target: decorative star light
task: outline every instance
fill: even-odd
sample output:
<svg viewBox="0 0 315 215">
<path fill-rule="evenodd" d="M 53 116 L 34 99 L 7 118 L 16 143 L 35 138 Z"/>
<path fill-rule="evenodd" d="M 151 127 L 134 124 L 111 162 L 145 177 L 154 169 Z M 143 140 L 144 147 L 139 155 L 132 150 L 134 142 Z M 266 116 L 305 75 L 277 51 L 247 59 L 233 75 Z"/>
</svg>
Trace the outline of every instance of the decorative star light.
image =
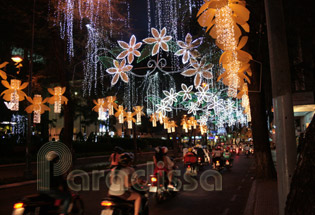
<svg viewBox="0 0 315 215">
<path fill-rule="evenodd" d="M 167 104 L 171 106 L 173 105 L 173 102 L 177 102 L 177 98 L 178 92 L 177 94 L 173 88 L 171 88 L 169 92 L 164 90 L 163 92 L 166 97 L 166 98 L 163 99 L 163 101 Z"/>
<path fill-rule="evenodd" d="M 190 102 L 188 106 L 187 105 L 188 113 L 189 114 L 193 113 L 193 115 L 196 115 L 198 110 L 199 110 L 200 103 L 198 102 Z"/>
<path fill-rule="evenodd" d="M 183 101 L 186 101 L 187 99 L 191 100 L 192 98 L 191 94 L 190 94 L 193 88 L 193 85 L 192 85 L 187 88 L 187 87 L 186 85 L 182 83 L 181 85 L 182 89 L 183 90 L 179 92 L 179 95 L 183 96 Z"/>
<path fill-rule="evenodd" d="M 225 106 L 226 112 L 230 114 L 234 111 L 236 110 L 235 103 L 236 102 L 231 99 L 229 99 L 225 101 Z"/>
<path fill-rule="evenodd" d="M 114 65 L 115 67 L 110 68 L 105 71 L 110 74 L 114 74 L 114 76 L 111 82 L 111 85 L 115 85 L 118 81 L 119 77 L 126 83 L 128 83 L 129 79 L 126 73 L 127 72 L 128 72 L 134 67 L 131 65 L 126 65 L 126 61 L 127 60 L 123 59 L 120 64 L 117 60 L 113 60 Z"/>
<path fill-rule="evenodd" d="M 134 61 L 134 56 L 139 57 L 141 56 L 141 53 L 136 49 L 138 49 L 142 46 L 142 42 L 136 43 L 136 39 L 135 35 L 132 35 L 130 39 L 129 44 L 123 41 L 118 41 L 119 46 L 124 49 L 117 57 L 117 59 L 125 59 L 123 58 L 127 57 L 129 65 L 130 64 Z"/>
<path fill-rule="evenodd" d="M 194 84 L 197 89 L 199 87 L 201 83 L 203 78 L 207 79 L 211 79 L 213 78 L 213 74 L 208 70 L 212 70 L 213 66 L 212 64 L 206 64 L 206 59 L 204 58 L 199 62 L 194 59 L 190 59 L 190 63 L 193 68 L 191 68 L 181 73 L 183 76 L 190 77 L 195 76 L 194 80 Z"/>
<path fill-rule="evenodd" d="M 208 119 L 209 118 L 205 115 L 203 115 L 200 117 L 201 118 L 197 120 L 200 125 L 207 125 Z"/>
<path fill-rule="evenodd" d="M 185 64 L 190 60 L 191 56 L 192 58 L 196 58 L 200 56 L 200 53 L 196 50 L 194 49 L 197 48 L 202 42 L 202 38 L 199 38 L 193 41 L 192 42 L 192 37 L 190 33 L 188 33 L 185 38 L 185 42 L 181 41 L 177 41 L 177 44 L 181 49 L 176 52 L 175 55 L 178 56 L 183 56 L 182 59 L 183 64 Z"/>
<path fill-rule="evenodd" d="M 151 28 L 151 32 L 153 36 L 145 39 L 142 41 L 148 44 L 155 44 L 153 47 L 152 52 L 152 56 L 156 55 L 159 51 L 160 47 L 161 49 L 167 52 L 169 51 L 169 47 L 167 43 L 167 42 L 171 40 L 173 38 L 170 36 L 165 36 L 166 34 L 166 28 L 164 27 L 161 32 L 160 34 L 157 29 L 153 28 Z"/>
<path fill-rule="evenodd" d="M 208 92 L 209 88 L 209 85 L 207 85 L 204 87 L 199 86 L 198 89 L 199 92 L 194 93 L 196 94 L 198 98 L 198 102 L 202 103 L 203 101 L 208 102 L 211 100 L 214 95 L 213 94 L 213 93 Z"/>
<path fill-rule="evenodd" d="M 172 108 L 168 106 L 168 104 L 163 101 L 161 103 L 156 105 L 157 109 L 158 110 L 156 111 L 161 113 L 163 117 L 166 116 L 166 112 L 171 112 L 172 110 Z"/>
</svg>

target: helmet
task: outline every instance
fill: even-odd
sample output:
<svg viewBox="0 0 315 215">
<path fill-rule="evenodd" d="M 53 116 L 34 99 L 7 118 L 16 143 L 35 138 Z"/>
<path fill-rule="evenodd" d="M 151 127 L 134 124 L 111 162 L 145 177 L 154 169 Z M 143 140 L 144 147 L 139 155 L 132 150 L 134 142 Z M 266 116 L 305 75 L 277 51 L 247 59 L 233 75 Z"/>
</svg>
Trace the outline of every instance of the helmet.
<svg viewBox="0 0 315 215">
<path fill-rule="evenodd" d="M 192 152 L 192 148 L 189 148 L 188 151 L 191 152 Z"/>
<path fill-rule="evenodd" d="M 131 153 L 124 153 L 120 155 L 119 162 L 118 160 L 119 165 L 126 166 L 127 166 L 131 163 L 133 159 L 132 155 L 129 154 Z"/>
<path fill-rule="evenodd" d="M 165 146 L 162 147 L 162 151 L 165 155 L 168 151 L 168 148 Z"/>
</svg>

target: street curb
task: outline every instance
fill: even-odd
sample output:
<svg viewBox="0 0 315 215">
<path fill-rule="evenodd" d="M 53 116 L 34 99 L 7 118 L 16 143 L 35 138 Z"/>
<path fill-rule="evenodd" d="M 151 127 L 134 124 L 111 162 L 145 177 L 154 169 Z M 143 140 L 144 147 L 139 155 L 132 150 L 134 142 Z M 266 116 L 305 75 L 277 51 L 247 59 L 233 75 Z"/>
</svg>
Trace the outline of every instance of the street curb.
<svg viewBox="0 0 315 215">
<path fill-rule="evenodd" d="M 248 200 L 247 201 L 245 210 L 243 215 L 253 215 L 254 213 L 255 206 L 256 200 L 257 187 L 257 183 L 256 180 L 254 180 L 251 187 L 249 194 Z"/>
</svg>

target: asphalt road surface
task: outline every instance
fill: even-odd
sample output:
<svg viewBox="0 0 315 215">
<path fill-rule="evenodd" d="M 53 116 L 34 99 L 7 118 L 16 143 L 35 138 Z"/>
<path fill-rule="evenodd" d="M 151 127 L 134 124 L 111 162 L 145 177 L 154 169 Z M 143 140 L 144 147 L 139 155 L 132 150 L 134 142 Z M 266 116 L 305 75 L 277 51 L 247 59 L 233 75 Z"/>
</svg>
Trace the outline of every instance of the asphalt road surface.
<svg viewBox="0 0 315 215">
<path fill-rule="evenodd" d="M 233 166 L 230 171 L 224 170 L 221 172 L 222 176 L 222 191 L 206 191 L 199 185 L 194 191 L 185 191 L 181 190 L 176 196 L 163 203 L 157 204 L 153 198 L 150 199 L 150 215 L 183 215 L 200 214 L 205 215 L 210 214 L 227 215 L 231 214 L 235 215 L 242 214 L 245 208 L 252 181 L 253 169 L 250 168 L 253 161 L 253 158 L 247 158 L 243 155 L 234 157 L 234 165 Z M 2 215 L 11 214 L 12 208 L 14 201 L 23 196 L 30 194 L 36 193 L 36 184 L 32 184 L 19 187 L 3 189 L 0 190 L 0 214 Z M 86 215 L 99 215 L 101 210 L 100 203 L 101 199 L 106 195 L 106 188 L 104 180 L 100 180 L 100 188 L 94 192 L 92 188 L 88 191 L 84 191 L 78 192 L 84 203 Z M 203 172 L 211 169 L 210 167 L 206 167 Z M 214 183 L 211 179 L 207 183 Z M 182 173 L 184 172 L 183 168 L 180 168 Z M 177 164 L 181 167 L 183 164 Z"/>
</svg>

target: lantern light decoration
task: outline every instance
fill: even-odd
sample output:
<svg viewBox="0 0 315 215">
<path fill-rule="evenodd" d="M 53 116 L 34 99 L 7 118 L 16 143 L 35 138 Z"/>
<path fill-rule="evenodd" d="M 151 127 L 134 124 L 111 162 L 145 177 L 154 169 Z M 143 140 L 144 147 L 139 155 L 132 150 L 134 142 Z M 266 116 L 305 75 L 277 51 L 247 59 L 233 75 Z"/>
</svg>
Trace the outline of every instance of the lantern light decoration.
<svg viewBox="0 0 315 215">
<path fill-rule="evenodd" d="M 198 124 L 197 121 L 196 119 L 195 121 L 195 117 L 191 116 L 189 119 L 190 127 L 193 127 L 193 129 L 196 129 Z"/>
<path fill-rule="evenodd" d="M 158 118 L 161 125 L 163 124 L 163 117 L 164 119 L 163 114 L 162 112 L 158 112 Z"/>
<path fill-rule="evenodd" d="M 163 119 L 164 127 L 164 129 L 168 129 L 169 118 L 165 116 Z"/>
<path fill-rule="evenodd" d="M 186 115 L 184 115 L 181 121 L 182 129 L 186 132 L 184 133 L 188 133 L 188 124 L 187 120 Z"/>
<path fill-rule="evenodd" d="M 136 121 L 133 117 L 135 114 L 129 111 L 129 113 L 128 111 L 125 115 L 125 118 L 126 116 L 125 121 L 127 121 L 127 123 L 128 129 L 132 129 L 133 125 L 132 127 L 133 121 L 135 124 Z"/>
<path fill-rule="evenodd" d="M 5 62 L 1 64 L 0 65 L 0 76 L 1 78 L 6 80 L 7 78 L 7 77 L 6 73 L 2 70 L 8 63 L 9 62 Z"/>
<path fill-rule="evenodd" d="M 176 133 L 175 132 L 176 127 L 178 127 L 173 119 L 170 123 L 171 131 L 172 133 Z"/>
<path fill-rule="evenodd" d="M 96 101 L 97 100 L 93 100 L 93 101 L 95 105 L 92 110 L 96 112 L 98 112 L 98 120 L 100 120 L 104 121 L 108 119 L 107 110 L 107 103 L 105 98 L 101 98 Z"/>
<path fill-rule="evenodd" d="M 50 111 L 50 108 L 43 104 L 47 102 L 48 98 L 47 98 L 43 100 L 42 99 L 41 95 L 35 94 L 33 99 L 29 97 L 26 97 L 26 98 L 31 104 L 24 110 L 28 113 L 30 113 L 34 112 L 33 122 L 36 123 L 40 123 L 41 119 L 41 114 L 42 114 L 46 111 Z"/>
<path fill-rule="evenodd" d="M 3 99 L 10 102 L 6 104 L 9 109 L 13 111 L 18 111 L 19 109 L 19 101 L 23 101 L 27 96 L 26 95 L 22 90 L 26 88 L 28 86 L 28 82 L 26 82 L 21 85 L 21 81 L 16 79 L 11 79 L 10 84 L 6 80 L 2 80 L 1 83 L 8 89 L 2 92 L 1 95 L 1 97 L 4 93 Z"/>
<path fill-rule="evenodd" d="M 115 108 L 117 112 L 115 113 L 115 117 L 118 118 L 119 123 L 122 124 L 124 121 L 124 119 L 126 108 L 124 109 L 123 105 L 119 105 L 118 108 L 114 107 Z"/>
<path fill-rule="evenodd" d="M 108 96 L 107 98 L 106 96 L 106 100 L 108 105 L 107 108 L 108 106 L 108 112 L 109 116 L 115 115 L 114 114 L 114 107 L 117 107 L 117 104 L 115 103 L 116 101 L 116 97 L 114 96 Z"/>
<path fill-rule="evenodd" d="M 65 93 L 66 89 L 66 87 L 62 87 L 64 88 L 57 86 L 59 87 L 54 87 L 54 89 L 50 88 L 48 88 L 48 92 L 53 96 L 48 99 L 48 103 L 50 104 L 54 104 L 54 113 L 61 113 L 61 105 L 65 103 L 66 105 L 68 101 L 68 100 L 63 94 Z"/>
<path fill-rule="evenodd" d="M 133 108 L 135 112 L 134 112 L 136 115 L 136 123 L 141 124 L 141 116 L 144 115 L 145 115 L 143 111 L 141 110 L 143 110 L 143 106 L 137 106 L 133 107 Z"/>
<path fill-rule="evenodd" d="M 152 113 L 150 119 L 150 120 L 152 123 L 152 127 L 157 127 L 157 114 L 156 113 Z"/>
</svg>

